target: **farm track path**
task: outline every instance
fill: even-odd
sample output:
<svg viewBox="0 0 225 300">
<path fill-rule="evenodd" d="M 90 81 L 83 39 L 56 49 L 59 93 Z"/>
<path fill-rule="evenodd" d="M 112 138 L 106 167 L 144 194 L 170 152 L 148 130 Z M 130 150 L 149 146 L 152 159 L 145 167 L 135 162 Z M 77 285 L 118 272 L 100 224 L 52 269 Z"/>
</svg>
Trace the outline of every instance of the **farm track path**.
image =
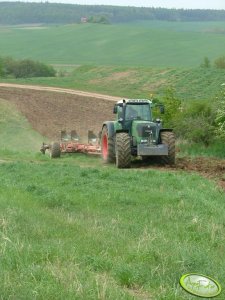
<svg viewBox="0 0 225 300">
<path fill-rule="evenodd" d="M 106 95 L 102 94 L 89 92 L 71 89 L 62 88 L 45 86 L 33 85 L 12 84 L 10 84 L 12 83 L 0 83 L 0 87 L 16 88 L 29 90 L 46 91 L 54 92 L 63 93 L 81 96 L 94 98 L 107 100 L 108 101 L 115 101 L 113 102 L 120 100 L 121 98 L 113 96 Z"/>
</svg>

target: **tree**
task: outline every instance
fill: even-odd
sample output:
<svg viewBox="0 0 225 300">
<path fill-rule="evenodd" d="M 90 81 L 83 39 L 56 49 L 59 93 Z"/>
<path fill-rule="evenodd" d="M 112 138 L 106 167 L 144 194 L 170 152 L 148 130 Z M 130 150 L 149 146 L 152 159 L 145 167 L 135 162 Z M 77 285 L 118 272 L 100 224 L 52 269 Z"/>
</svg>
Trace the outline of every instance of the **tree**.
<svg viewBox="0 0 225 300">
<path fill-rule="evenodd" d="M 210 61 L 208 57 L 204 57 L 203 64 L 202 62 L 201 67 L 206 68 L 210 68 Z"/>
</svg>

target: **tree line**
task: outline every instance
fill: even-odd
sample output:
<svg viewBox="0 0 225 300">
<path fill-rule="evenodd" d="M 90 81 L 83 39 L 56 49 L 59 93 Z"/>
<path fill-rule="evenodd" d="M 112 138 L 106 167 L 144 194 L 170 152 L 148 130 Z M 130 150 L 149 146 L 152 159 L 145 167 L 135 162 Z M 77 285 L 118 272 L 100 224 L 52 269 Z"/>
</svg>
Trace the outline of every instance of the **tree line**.
<svg viewBox="0 0 225 300">
<path fill-rule="evenodd" d="M 56 71 L 53 67 L 37 61 L 29 60 L 31 59 L 16 60 L 10 57 L 0 57 L 0 77 L 9 78 L 16 78 L 47 77 L 52 77 L 56 76 Z"/>
<path fill-rule="evenodd" d="M 81 18 L 86 18 L 87 21 L 92 22 L 92 20 L 98 20 L 102 21 L 104 17 L 104 23 L 132 22 L 138 20 L 153 20 L 176 21 L 225 21 L 225 10 L 219 10 L 183 9 L 177 9 L 155 8 L 151 7 L 147 8 L 141 7 L 127 7 L 98 5 L 79 5 L 73 4 L 41 3 L 8 2 L 0 2 L 0 25 L 32 24 L 34 23 L 55 24 L 65 24 L 81 22 Z"/>
</svg>

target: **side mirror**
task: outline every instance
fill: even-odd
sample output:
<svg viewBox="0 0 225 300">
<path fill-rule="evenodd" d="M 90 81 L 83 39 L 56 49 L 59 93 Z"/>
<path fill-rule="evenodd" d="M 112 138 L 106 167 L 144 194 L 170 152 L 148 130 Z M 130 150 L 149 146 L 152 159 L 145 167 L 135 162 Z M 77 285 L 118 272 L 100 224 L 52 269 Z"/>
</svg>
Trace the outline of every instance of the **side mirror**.
<svg viewBox="0 0 225 300">
<path fill-rule="evenodd" d="M 118 108 L 116 104 L 113 109 L 113 113 L 116 114 L 117 114 Z"/>
</svg>

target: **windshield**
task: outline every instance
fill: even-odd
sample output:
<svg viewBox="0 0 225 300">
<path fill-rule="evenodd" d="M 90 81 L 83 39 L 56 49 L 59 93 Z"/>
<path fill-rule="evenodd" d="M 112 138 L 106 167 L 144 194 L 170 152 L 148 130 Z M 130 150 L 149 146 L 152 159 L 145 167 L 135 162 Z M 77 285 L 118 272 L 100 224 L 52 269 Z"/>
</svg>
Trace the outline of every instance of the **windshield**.
<svg viewBox="0 0 225 300">
<path fill-rule="evenodd" d="M 127 104 L 125 114 L 125 120 L 132 120 L 136 119 L 148 121 L 151 121 L 151 114 L 149 104 L 142 104 L 138 103 L 140 104 Z"/>
</svg>

